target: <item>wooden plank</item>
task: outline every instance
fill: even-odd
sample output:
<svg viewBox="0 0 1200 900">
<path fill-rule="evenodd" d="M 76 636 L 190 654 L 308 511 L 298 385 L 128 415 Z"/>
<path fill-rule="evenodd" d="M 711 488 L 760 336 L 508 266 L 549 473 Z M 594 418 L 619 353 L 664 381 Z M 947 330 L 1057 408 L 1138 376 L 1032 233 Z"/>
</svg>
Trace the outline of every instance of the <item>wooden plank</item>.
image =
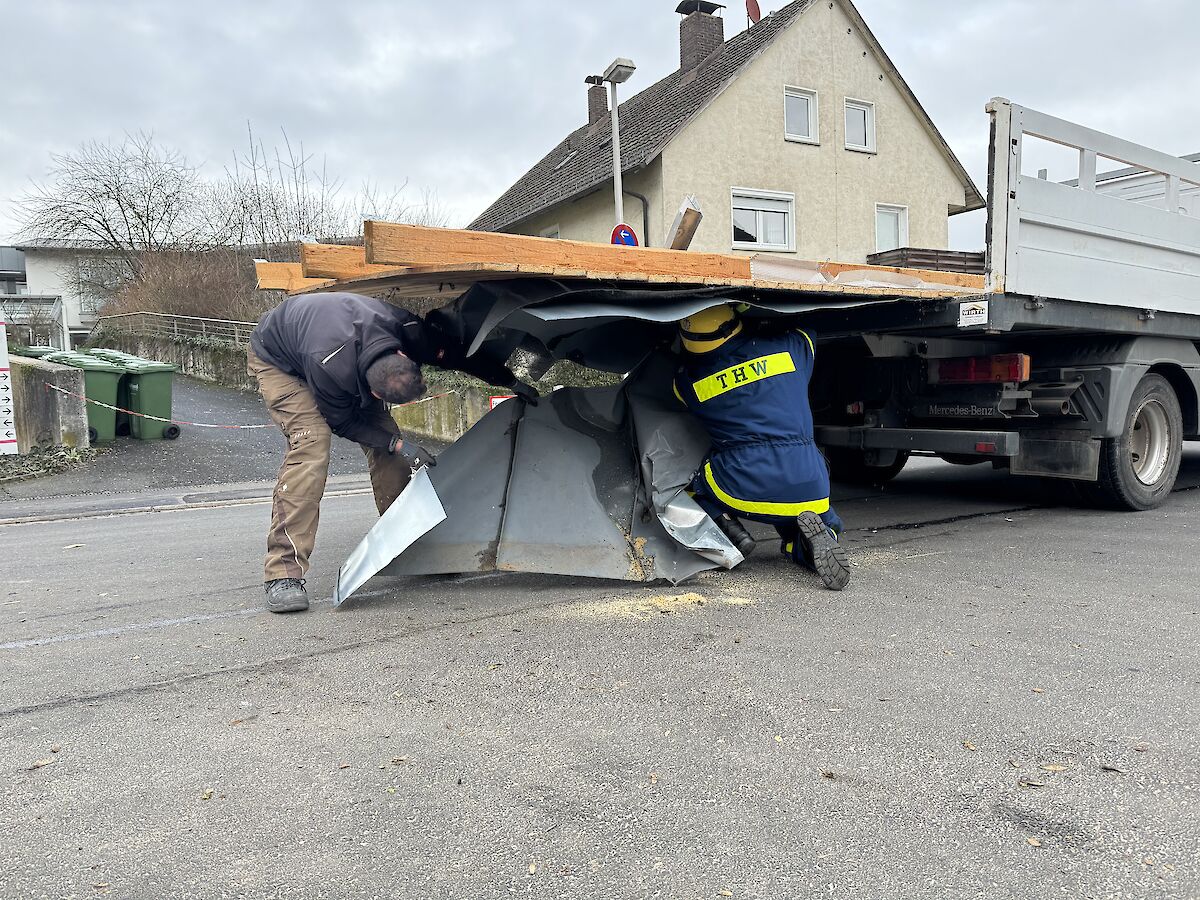
<svg viewBox="0 0 1200 900">
<path fill-rule="evenodd" d="M 367 262 L 365 248 L 357 246 L 318 244 L 301 244 L 301 263 L 305 277 L 318 278 L 348 279 L 395 272 L 398 267 L 372 265 Z"/>
<path fill-rule="evenodd" d="M 336 282 L 329 279 L 307 278 L 303 275 L 302 266 L 298 263 L 255 262 L 259 290 L 310 291 L 328 287 Z"/>
<path fill-rule="evenodd" d="M 751 281 L 694 278 L 686 279 L 671 276 L 592 271 L 576 274 L 577 270 L 526 271 L 525 267 L 507 266 L 460 265 L 451 267 L 408 267 L 388 275 L 370 276 L 337 282 L 336 289 L 373 295 L 419 298 L 454 298 L 479 282 L 528 278 L 552 278 L 566 280 L 601 282 L 618 282 L 631 286 L 645 285 L 750 287 L 814 297 L 827 296 L 889 298 L 948 298 L 975 295 L 982 291 L 952 286 L 931 287 L 860 285 L 825 282 L 808 283 L 784 280 L 758 279 Z M 329 289 L 331 282 L 319 282 L 316 287 L 296 289 L 295 294 Z"/>
<path fill-rule="evenodd" d="M 411 266 L 434 266 L 467 262 L 579 268 L 597 272 L 671 275 L 695 278 L 719 277 L 737 281 L 750 281 L 750 257 L 618 246 L 487 232 L 477 232 L 367 221 L 365 225 L 366 259 L 372 265 Z"/>
</svg>

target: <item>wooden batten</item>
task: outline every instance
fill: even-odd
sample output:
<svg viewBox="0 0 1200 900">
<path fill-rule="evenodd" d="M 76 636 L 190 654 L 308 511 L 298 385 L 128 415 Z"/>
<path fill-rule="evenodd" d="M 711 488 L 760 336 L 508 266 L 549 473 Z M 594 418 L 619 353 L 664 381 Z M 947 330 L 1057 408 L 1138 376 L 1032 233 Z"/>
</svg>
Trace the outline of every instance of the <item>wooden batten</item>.
<svg viewBox="0 0 1200 900">
<path fill-rule="evenodd" d="M 291 292 L 314 290 L 334 284 L 332 279 L 306 278 L 303 274 L 301 263 L 294 263 L 255 262 L 259 290 L 281 290 Z"/>
<path fill-rule="evenodd" d="M 751 270 L 749 257 L 630 247 L 485 232 L 477 232 L 368 221 L 365 225 L 366 260 L 371 265 L 438 267 L 465 263 L 526 265 L 643 276 L 658 275 L 701 280 L 715 278 L 733 282 L 750 282 Z"/>
<path fill-rule="evenodd" d="M 397 266 L 372 265 L 367 262 L 365 248 L 358 246 L 319 244 L 301 244 L 301 264 L 305 278 L 328 278 L 345 280 L 396 272 Z"/>
</svg>

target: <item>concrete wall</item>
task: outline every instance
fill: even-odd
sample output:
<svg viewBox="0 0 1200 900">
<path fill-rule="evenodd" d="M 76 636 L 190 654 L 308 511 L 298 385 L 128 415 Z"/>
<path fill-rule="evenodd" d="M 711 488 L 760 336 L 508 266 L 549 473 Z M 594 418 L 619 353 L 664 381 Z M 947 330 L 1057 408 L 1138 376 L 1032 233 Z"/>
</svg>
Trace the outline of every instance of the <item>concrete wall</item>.
<svg viewBox="0 0 1200 900">
<path fill-rule="evenodd" d="M 965 204 L 964 186 L 915 112 L 869 48 L 869 44 L 837 3 L 814 3 L 774 44 L 666 148 L 663 159 L 664 191 L 668 197 L 695 191 L 706 215 L 692 249 L 716 252 L 732 251 L 731 187 L 795 193 L 795 257 L 860 262 L 876 250 L 875 203 L 909 207 L 909 246 L 944 248 L 948 247 L 948 208 Z M 787 141 L 784 135 L 784 86 L 814 90 L 818 95 L 819 145 Z M 845 149 L 845 98 L 875 103 L 877 152 L 870 154 Z"/>
<path fill-rule="evenodd" d="M 81 396 L 85 393 L 84 374 L 81 370 L 14 355 L 10 360 L 19 454 L 27 453 L 36 448 L 63 446 L 85 449 L 89 447 L 86 405 L 83 400 L 61 394 L 46 388 L 51 385 Z"/>
<path fill-rule="evenodd" d="M 459 390 L 444 397 L 437 397 L 424 402 L 393 408 L 392 415 L 402 433 L 428 437 L 451 444 L 490 411 L 490 394 L 484 391 L 470 390 Z"/>
<path fill-rule="evenodd" d="M 257 385 L 246 371 L 246 348 L 231 345 L 197 344 L 160 338 L 115 333 L 102 335 L 96 345 L 115 349 L 178 366 L 183 374 L 201 380 L 257 393 Z M 446 396 L 395 409 L 393 415 L 403 432 L 447 442 L 456 440 L 488 411 L 491 392 L 471 389 L 458 389 Z"/>
<path fill-rule="evenodd" d="M 117 349 L 139 356 L 178 366 L 183 374 L 200 380 L 240 389 L 256 391 L 258 387 L 246 371 L 246 347 L 215 343 L 193 342 L 115 332 L 104 332 L 93 346 Z"/>
</svg>

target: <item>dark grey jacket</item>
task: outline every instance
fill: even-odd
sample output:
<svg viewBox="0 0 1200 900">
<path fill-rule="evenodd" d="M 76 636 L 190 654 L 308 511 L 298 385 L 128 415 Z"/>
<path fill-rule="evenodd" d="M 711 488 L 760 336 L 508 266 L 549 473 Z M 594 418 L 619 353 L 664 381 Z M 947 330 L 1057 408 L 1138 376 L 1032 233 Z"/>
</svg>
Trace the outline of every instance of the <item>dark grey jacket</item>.
<svg viewBox="0 0 1200 900">
<path fill-rule="evenodd" d="M 263 361 L 306 382 L 333 433 L 372 448 L 387 449 L 393 435 L 371 422 L 365 411 L 378 409 L 380 402 L 373 396 L 366 381 L 366 369 L 381 356 L 399 351 L 420 364 L 430 364 L 471 374 L 493 384 L 508 387 L 515 381 L 511 371 L 487 360 L 466 357 L 465 348 L 412 313 L 368 296 L 340 292 L 311 294 L 288 299 L 261 319 L 251 336 L 251 349 Z"/>
</svg>

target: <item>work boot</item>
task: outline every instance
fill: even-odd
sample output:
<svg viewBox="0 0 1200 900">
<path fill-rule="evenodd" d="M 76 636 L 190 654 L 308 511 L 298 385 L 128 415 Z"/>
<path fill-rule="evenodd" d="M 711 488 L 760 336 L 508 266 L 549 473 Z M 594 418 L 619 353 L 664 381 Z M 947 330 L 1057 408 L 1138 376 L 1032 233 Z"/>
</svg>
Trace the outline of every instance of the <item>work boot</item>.
<svg viewBox="0 0 1200 900">
<path fill-rule="evenodd" d="M 733 545 L 737 548 L 744 558 L 748 558 L 757 548 L 757 542 L 737 519 L 725 513 L 717 519 L 718 526 Z"/>
<path fill-rule="evenodd" d="M 812 567 L 821 578 L 825 586 L 830 590 L 841 591 L 846 587 L 850 579 L 849 563 L 844 550 L 823 520 L 816 513 L 806 512 L 798 515 L 799 539 L 803 544 Z"/>
<path fill-rule="evenodd" d="M 309 603 L 303 580 L 286 578 L 266 582 L 265 589 L 268 610 L 274 613 L 288 613 L 304 611 L 309 608 Z"/>
</svg>

